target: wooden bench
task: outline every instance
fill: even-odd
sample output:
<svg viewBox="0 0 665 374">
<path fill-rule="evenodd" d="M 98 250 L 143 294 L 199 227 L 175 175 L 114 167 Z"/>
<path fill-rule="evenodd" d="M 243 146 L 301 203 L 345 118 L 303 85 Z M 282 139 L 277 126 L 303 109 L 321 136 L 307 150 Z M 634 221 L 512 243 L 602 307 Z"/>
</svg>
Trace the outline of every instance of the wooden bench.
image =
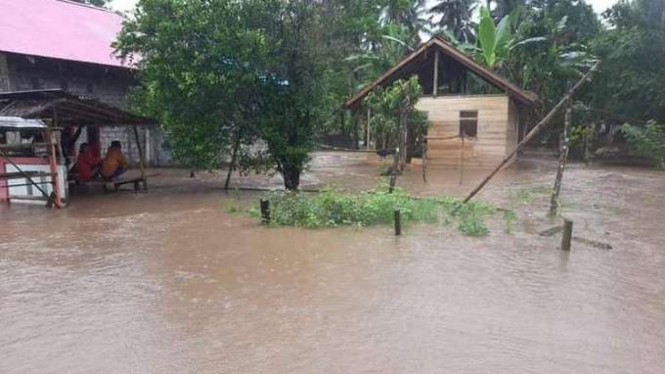
<svg viewBox="0 0 665 374">
<path fill-rule="evenodd" d="M 118 191 L 122 185 L 132 184 L 134 191 L 139 191 L 142 183 L 143 190 L 147 190 L 147 179 L 140 177 L 134 177 L 136 178 L 121 179 L 106 181 L 100 181 L 103 185 L 104 192 L 108 192 L 109 189 L 107 185 L 112 185 L 114 191 Z"/>
</svg>

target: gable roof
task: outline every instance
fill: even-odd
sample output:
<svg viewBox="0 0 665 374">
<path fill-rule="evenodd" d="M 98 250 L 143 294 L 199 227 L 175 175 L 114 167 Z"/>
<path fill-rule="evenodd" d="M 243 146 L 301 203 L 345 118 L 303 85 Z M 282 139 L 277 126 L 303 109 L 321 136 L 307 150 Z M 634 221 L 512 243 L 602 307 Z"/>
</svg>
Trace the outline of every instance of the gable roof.
<svg viewBox="0 0 665 374">
<path fill-rule="evenodd" d="M 118 67 L 126 67 L 114 54 L 111 45 L 122 28 L 122 17 L 108 10 L 63 0 L 0 0 L 0 51 L 29 55 Z"/>
<path fill-rule="evenodd" d="M 423 44 L 416 50 L 407 56 L 366 87 L 358 92 L 345 103 L 344 107 L 349 108 L 354 106 L 377 86 L 381 84 L 390 78 L 405 66 L 414 61 L 431 48 L 437 48 L 446 55 L 457 61 L 468 69 L 495 86 L 504 91 L 510 96 L 525 104 L 532 104 L 538 99 L 536 95 L 531 92 L 525 91 L 500 76 L 494 72 L 476 62 L 470 57 L 457 49 L 445 40 L 439 37 L 434 37 L 427 42 Z"/>
</svg>

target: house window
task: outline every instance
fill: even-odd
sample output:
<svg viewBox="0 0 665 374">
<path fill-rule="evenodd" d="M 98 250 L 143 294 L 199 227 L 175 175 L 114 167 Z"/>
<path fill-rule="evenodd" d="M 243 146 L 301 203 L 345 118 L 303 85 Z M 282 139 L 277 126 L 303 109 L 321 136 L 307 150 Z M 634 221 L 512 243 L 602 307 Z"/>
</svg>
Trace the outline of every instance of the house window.
<svg viewBox="0 0 665 374">
<path fill-rule="evenodd" d="M 466 138 L 477 138 L 478 128 L 478 111 L 460 111 L 460 136 Z"/>
</svg>

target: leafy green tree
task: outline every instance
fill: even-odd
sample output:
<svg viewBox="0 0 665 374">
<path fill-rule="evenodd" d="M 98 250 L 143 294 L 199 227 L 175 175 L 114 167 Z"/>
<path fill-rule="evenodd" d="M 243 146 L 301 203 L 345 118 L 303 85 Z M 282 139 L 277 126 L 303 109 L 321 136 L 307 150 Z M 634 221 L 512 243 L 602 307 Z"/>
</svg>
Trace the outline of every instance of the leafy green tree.
<svg viewBox="0 0 665 374">
<path fill-rule="evenodd" d="M 422 88 L 417 77 L 415 76 L 408 79 L 397 80 L 386 88 L 376 87 L 365 100 L 366 105 L 372 110 L 372 114 L 370 126 L 375 129 L 378 138 L 384 141 L 383 147 L 390 149 L 399 148 L 398 170 L 403 170 L 407 160 L 407 153 L 412 152 L 408 149 L 409 132 L 414 140 L 425 133 L 428 123 L 422 114 L 416 111 L 415 106 L 418 99 L 422 94 Z"/>
<path fill-rule="evenodd" d="M 124 27 L 116 45 L 121 56 L 134 62 L 139 69 L 138 75 L 141 84 L 134 93 L 132 103 L 140 111 L 152 117 L 159 119 L 170 138 L 173 151 L 177 160 L 194 168 L 211 167 L 217 166 L 223 153 L 230 146 L 240 127 L 248 123 L 254 109 L 260 80 L 258 74 L 267 50 L 266 41 L 260 30 L 248 29 L 243 20 L 244 10 L 238 3 L 228 0 L 214 0 L 207 2 L 190 2 L 159 0 L 140 0 L 137 6 L 135 18 L 125 21 Z M 247 130 L 246 137 L 252 133 Z"/>
<path fill-rule="evenodd" d="M 657 168 L 665 169 L 665 126 L 657 124 L 655 121 L 650 121 L 643 127 L 633 126 L 629 124 L 625 124 L 621 127 L 622 132 L 637 155 L 644 157 L 651 161 Z"/>
<path fill-rule="evenodd" d="M 230 153 L 239 141 L 247 145 L 260 138 L 266 147 L 250 165 L 257 169 L 272 167 L 282 174 L 286 189 L 298 189 L 300 174 L 306 164 L 316 130 L 325 115 L 326 67 L 331 63 L 336 39 L 335 28 L 326 28 L 327 3 L 310 0 L 250 0 L 242 2 L 231 0 L 187 1 L 159 0 L 140 0 L 135 18 L 127 21 L 117 43 L 118 52 L 125 58 L 141 57 L 136 59 L 141 85 L 134 96 L 137 107 L 145 113 L 161 120 L 172 139 L 176 155 L 181 161 L 195 164 L 216 164 L 223 153 Z"/>
<path fill-rule="evenodd" d="M 660 123 L 665 123 L 665 95 L 662 87 L 665 87 L 665 13 L 665 4 L 658 0 L 635 0 L 630 2 L 622 1 L 609 10 L 604 15 L 612 27 L 595 39 L 592 45 L 593 50 L 603 61 L 602 68 L 592 86 L 591 99 L 593 107 L 613 114 L 608 120 L 621 123 L 620 117 L 636 119 L 643 123 L 652 118 Z"/>
</svg>

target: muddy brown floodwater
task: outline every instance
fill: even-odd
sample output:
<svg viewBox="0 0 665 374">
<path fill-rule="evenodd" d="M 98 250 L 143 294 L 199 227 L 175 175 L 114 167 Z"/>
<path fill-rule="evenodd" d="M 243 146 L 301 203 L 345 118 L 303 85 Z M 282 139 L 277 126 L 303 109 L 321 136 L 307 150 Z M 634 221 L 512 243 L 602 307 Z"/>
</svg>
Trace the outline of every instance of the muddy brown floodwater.
<svg viewBox="0 0 665 374">
<path fill-rule="evenodd" d="M 563 213 L 575 221 L 575 235 L 612 244 L 610 251 L 575 243 L 570 254 L 558 250 L 559 237 L 538 237 L 538 231 L 552 226 L 544 217 L 555 164 L 548 160 L 524 160 L 492 182 L 478 198 L 516 209 L 519 221 L 511 234 L 495 228 L 487 238 L 467 238 L 449 226 L 419 225 L 406 228 L 403 237 L 395 238 L 388 227 L 308 230 L 262 227 L 244 213 L 229 213 L 229 204 L 257 202 L 259 193 L 225 194 L 219 191 L 220 180 L 206 174 L 191 181 L 185 171 L 162 170 L 149 193 L 86 194 L 77 196 L 70 207 L 60 211 L 16 205 L 0 208 L 0 373 L 595 373 L 663 373 L 665 363 L 665 174 L 650 170 L 572 165 L 564 180 Z M 373 186 L 378 166 L 364 164 L 360 155 L 317 153 L 304 183 L 311 187 L 333 182 L 348 189 Z M 430 183 L 423 185 L 419 168 L 414 168 L 397 182 L 418 194 L 464 193 L 484 174 L 465 170 L 464 183 L 459 185 L 459 171 L 430 169 Z M 269 178 L 246 177 L 234 180 L 236 184 L 278 184 Z"/>
</svg>

